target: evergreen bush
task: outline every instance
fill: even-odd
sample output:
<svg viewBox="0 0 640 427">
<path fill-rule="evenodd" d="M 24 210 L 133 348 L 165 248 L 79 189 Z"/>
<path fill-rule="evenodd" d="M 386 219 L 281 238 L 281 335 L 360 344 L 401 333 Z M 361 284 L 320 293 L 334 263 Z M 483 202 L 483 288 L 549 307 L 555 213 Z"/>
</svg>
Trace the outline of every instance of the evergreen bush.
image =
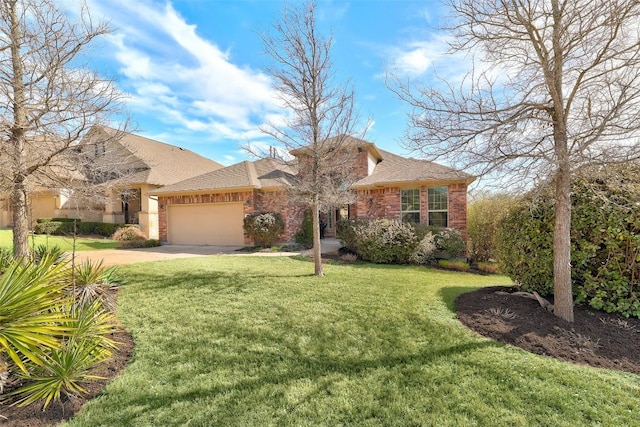
<svg viewBox="0 0 640 427">
<path fill-rule="evenodd" d="M 640 167 L 634 164 L 614 167 L 589 169 L 580 174 L 572 183 L 572 276 L 574 296 L 577 303 L 585 302 L 594 308 L 640 318 Z M 498 236 L 501 271 L 511 277 L 525 290 L 536 291 L 542 295 L 553 295 L 553 268 L 554 184 L 549 182 L 519 200 L 500 223 Z"/>
<path fill-rule="evenodd" d="M 264 247 L 271 247 L 275 243 L 281 239 L 282 234 L 284 231 L 284 223 L 280 214 L 271 212 L 264 213 L 256 214 L 246 216 L 243 224 L 245 235 L 253 239 L 255 246 Z"/>
</svg>

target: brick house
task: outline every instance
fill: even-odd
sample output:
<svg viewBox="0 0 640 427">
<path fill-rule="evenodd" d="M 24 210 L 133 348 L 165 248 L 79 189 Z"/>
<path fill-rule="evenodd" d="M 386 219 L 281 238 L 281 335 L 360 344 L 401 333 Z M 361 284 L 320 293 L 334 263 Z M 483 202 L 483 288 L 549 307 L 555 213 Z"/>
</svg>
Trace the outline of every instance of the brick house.
<svg viewBox="0 0 640 427">
<path fill-rule="evenodd" d="M 273 158 L 254 161 L 246 161 L 154 190 L 150 194 L 158 197 L 159 239 L 172 244 L 243 245 L 252 243 L 244 236 L 242 225 L 245 215 L 270 211 L 280 212 L 285 223 L 284 241 L 292 241 L 301 226 L 304 209 L 289 202 L 285 188 L 297 172 Z M 325 237 L 335 236 L 336 221 L 344 218 L 357 219 L 385 218 L 459 229 L 466 240 L 467 230 L 467 187 L 475 178 L 470 174 L 427 161 L 404 157 L 379 149 L 373 143 L 350 137 L 349 142 L 355 181 L 350 187 L 357 192 L 357 201 L 351 205 L 337 206 L 322 215 L 326 226 Z"/>
</svg>

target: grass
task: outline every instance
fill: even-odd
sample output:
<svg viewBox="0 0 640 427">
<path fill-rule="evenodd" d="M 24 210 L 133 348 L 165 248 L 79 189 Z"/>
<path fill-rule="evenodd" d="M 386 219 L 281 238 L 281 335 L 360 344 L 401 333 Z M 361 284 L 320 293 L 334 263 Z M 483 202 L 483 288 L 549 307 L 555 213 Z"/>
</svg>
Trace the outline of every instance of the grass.
<svg viewBox="0 0 640 427">
<path fill-rule="evenodd" d="M 639 426 L 637 410 L 640 405 L 640 377 L 630 374 L 582 367 L 531 354 L 478 337 L 459 324 L 453 309 L 456 295 L 482 286 L 510 283 L 506 277 L 477 275 L 415 267 L 381 266 L 366 264 L 326 264 L 323 280 L 310 275 L 312 263 L 301 258 L 275 257 L 209 257 L 122 266 L 121 272 L 129 278 L 119 297 L 119 314 L 124 326 L 133 333 L 136 344 L 133 358 L 123 374 L 110 383 L 100 397 L 90 402 L 66 427 L 103 425 L 168 426 L 333 426 L 338 425 L 383 426 Z"/>
<path fill-rule="evenodd" d="M 29 244 L 31 247 L 41 245 L 45 245 L 50 247 L 54 246 L 58 246 L 63 250 L 69 252 L 73 250 L 73 238 L 64 236 L 33 235 L 29 237 Z M 113 240 L 97 238 L 76 238 L 76 251 L 100 250 L 105 249 L 115 249 L 119 247 L 119 242 Z M 13 237 L 12 230 L 6 229 L 0 229 L 0 248 L 13 248 Z"/>
</svg>

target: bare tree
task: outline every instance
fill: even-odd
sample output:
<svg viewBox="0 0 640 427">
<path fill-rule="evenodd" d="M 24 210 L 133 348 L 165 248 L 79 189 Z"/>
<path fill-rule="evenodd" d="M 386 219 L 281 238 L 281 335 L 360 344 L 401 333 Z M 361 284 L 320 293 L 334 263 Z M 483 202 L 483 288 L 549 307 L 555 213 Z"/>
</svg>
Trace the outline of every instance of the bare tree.
<svg viewBox="0 0 640 427">
<path fill-rule="evenodd" d="M 75 148 L 92 125 L 103 122 L 112 114 L 120 111 L 121 96 L 109 80 L 100 77 L 82 64 L 82 54 L 95 39 L 109 32 L 107 24 L 93 22 L 85 3 L 81 1 L 78 18 L 72 18 L 59 8 L 59 2 L 52 0 L 5 0 L 0 5 L 0 135 L 1 143 L 0 188 L 10 194 L 14 228 L 14 256 L 28 257 L 29 193 L 38 186 L 53 187 L 64 184 L 76 169 L 85 169 L 76 162 L 78 158 Z"/>
<path fill-rule="evenodd" d="M 286 7 L 279 22 L 273 25 L 273 31 L 262 36 L 265 51 L 276 65 L 267 69 L 287 113 L 282 125 L 271 124 L 261 129 L 280 142 L 285 149 L 296 156 L 298 174 L 289 194 L 296 201 L 311 208 L 313 222 L 313 253 L 316 276 L 322 276 L 320 229 L 319 213 L 324 210 L 352 200 L 353 196 L 348 187 L 352 170 L 349 161 L 349 151 L 354 148 L 349 137 L 356 133 L 358 119 L 354 106 L 354 92 L 349 82 L 341 84 L 335 81 L 331 57 L 332 37 L 325 38 L 319 33 L 316 21 L 316 3 L 312 1 L 293 8 Z"/>
<path fill-rule="evenodd" d="M 414 85 L 396 78 L 392 89 L 413 107 L 408 134 L 408 145 L 432 157 L 444 157 L 463 167 L 475 167 L 476 172 L 531 179 L 549 177 L 555 180 L 554 278 L 555 315 L 573 322 L 570 244 L 571 215 L 570 180 L 575 171 L 593 163 L 624 162 L 640 156 L 638 111 L 640 107 L 640 3 L 636 0 L 451 0 L 453 11 L 451 53 L 465 53 L 474 59 L 474 67 L 458 85 L 442 80 L 430 87 Z"/>
</svg>

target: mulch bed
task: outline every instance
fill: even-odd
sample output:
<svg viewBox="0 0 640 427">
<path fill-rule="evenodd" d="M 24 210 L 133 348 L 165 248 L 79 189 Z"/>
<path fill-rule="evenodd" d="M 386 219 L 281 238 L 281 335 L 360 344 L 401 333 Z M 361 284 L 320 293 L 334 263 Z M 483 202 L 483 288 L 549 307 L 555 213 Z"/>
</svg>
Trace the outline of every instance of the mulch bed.
<svg viewBox="0 0 640 427">
<path fill-rule="evenodd" d="M 517 296 L 496 294 L 496 291 L 514 292 L 514 288 L 490 287 L 460 295 L 456 300 L 457 315 L 460 321 L 470 329 L 483 336 L 524 349 L 530 352 L 579 364 L 640 374 L 640 319 L 605 313 L 584 305 L 576 305 L 574 309 L 574 322 L 570 323 L 558 318 L 540 306 L 537 301 Z"/>
<path fill-rule="evenodd" d="M 43 413 L 41 404 L 37 403 L 23 407 L 1 405 L 0 414 L 6 418 L 0 419 L 0 426 L 23 427 L 40 427 L 56 425 L 73 417 L 88 400 L 100 394 L 108 382 L 122 372 L 131 356 L 134 345 L 131 335 L 124 330 L 113 335 L 113 339 L 121 343 L 116 353 L 95 372 L 106 379 L 90 383 L 84 387 L 88 390 L 88 394 L 78 398 L 71 399 L 63 403 L 57 402 L 52 402 Z M 4 392 L 11 391 L 9 387 Z M 17 384 L 11 387 L 16 388 Z"/>
</svg>

